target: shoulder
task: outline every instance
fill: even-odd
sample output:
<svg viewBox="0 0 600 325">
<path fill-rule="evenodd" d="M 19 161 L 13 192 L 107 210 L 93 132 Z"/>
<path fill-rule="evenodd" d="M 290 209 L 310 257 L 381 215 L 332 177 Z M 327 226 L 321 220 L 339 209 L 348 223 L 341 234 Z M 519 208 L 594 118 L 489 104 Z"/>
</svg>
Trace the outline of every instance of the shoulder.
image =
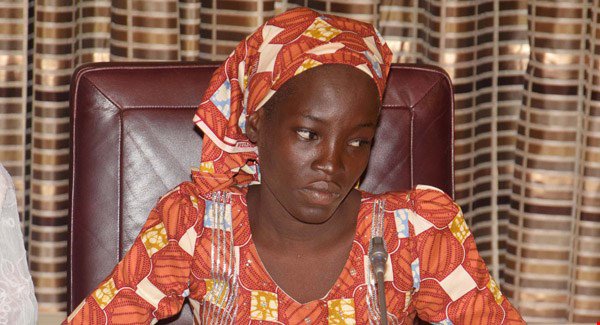
<svg viewBox="0 0 600 325">
<path fill-rule="evenodd" d="M 191 228 L 202 224 L 205 209 L 206 199 L 201 195 L 197 186 L 191 182 L 185 182 L 180 184 L 162 196 L 158 201 L 151 213 L 150 218 L 156 220 L 152 223 L 146 225 L 151 227 L 155 224 L 162 224 L 161 227 L 164 227 L 169 238 L 180 238 L 187 231 Z"/>
<path fill-rule="evenodd" d="M 0 164 L 0 186 L 7 187 L 12 187 L 12 180 L 7 170 L 6 170 L 2 164 Z"/>
<path fill-rule="evenodd" d="M 3 198 L 4 200 L 5 195 L 8 190 L 13 188 L 13 186 L 12 179 L 4 167 L 0 163 L 0 203 L 2 203 Z"/>
<path fill-rule="evenodd" d="M 207 200 L 201 193 L 197 185 L 191 182 L 183 182 L 165 194 L 160 197 L 157 204 L 155 209 L 167 208 L 177 206 L 186 205 L 190 205 L 196 207 L 204 206 Z"/>
<path fill-rule="evenodd" d="M 0 163 L 0 218 L 5 218 L 9 215 L 8 210 L 14 211 L 15 216 L 17 214 L 16 199 L 14 191 L 14 187 L 11 176 L 8 173 Z"/>
<path fill-rule="evenodd" d="M 232 193 L 228 191 L 218 192 L 217 196 L 213 197 L 213 194 L 204 195 L 199 186 L 192 182 L 184 182 L 162 196 L 158 201 L 152 212 L 154 216 L 164 223 L 169 233 L 179 233 L 193 226 L 197 233 L 201 233 L 205 227 L 213 228 L 218 226 L 214 223 L 223 222 L 224 227 L 229 230 L 232 224 L 238 222 L 243 216 L 240 212 L 241 209 L 239 204 L 233 209 L 234 202 L 240 202 L 241 192 Z M 222 213 L 223 221 L 215 220 L 215 213 Z"/>
<path fill-rule="evenodd" d="M 425 185 L 418 185 L 411 189 L 406 191 L 398 191 L 379 194 L 370 194 L 366 195 L 369 199 L 373 200 L 377 199 L 385 201 L 385 208 L 388 212 L 402 209 L 407 210 L 419 216 L 437 227 L 443 227 L 448 225 L 460 212 L 460 208 L 449 195 L 436 187 Z"/>
</svg>

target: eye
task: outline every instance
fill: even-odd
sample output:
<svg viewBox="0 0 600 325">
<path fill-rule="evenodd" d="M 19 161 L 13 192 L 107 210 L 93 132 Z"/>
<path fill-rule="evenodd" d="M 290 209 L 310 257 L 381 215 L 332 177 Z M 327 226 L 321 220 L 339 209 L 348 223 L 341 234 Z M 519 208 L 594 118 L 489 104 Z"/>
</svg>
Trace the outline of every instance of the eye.
<svg viewBox="0 0 600 325">
<path fill-rule="evenodd" d="M 315 140 L 317 137 L 316 133 L 305 129 L 301 129 L 296 131 L 296 133 L 304 140 Z"/>
<path fill-rule="evenodd" d="M 365 146 L 370 144 L 370 141 L 360 139 L 356 139 L 349 142 L 349 145 L 353 147 L 358 147 Z"/>
</svg>

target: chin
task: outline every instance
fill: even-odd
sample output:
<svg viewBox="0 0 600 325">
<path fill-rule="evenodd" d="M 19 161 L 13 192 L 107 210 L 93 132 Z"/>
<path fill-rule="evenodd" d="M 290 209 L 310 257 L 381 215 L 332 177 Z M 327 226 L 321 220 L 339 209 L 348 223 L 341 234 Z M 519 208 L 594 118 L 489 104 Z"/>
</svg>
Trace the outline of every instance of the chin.
<svg viewBox="0 0 600 325">
<path fill-rule="evenodd" d="M 308 224 L 322 224 L 330 220 L 332 216 L 336 209 L 328 210 L 317 208 L 304 208 L 301 214 L 296 214 L 295 217 L 300 222 Z"/>
<path fill-rule="evenodd" d="M 295 218 L 300 221 L 304 223 L 313 224 L 321 224 L 326 222 L 331 219 L 333 215 L 343 202 L 345 197 L 341 197 L 343 198 L 338 198 L 332 202 L 328 204 L 315 204 L 315 203 L 305 199 L 301 200 L 299 199 L 296 203 L 300 203 L 294 214 Z"/>
</svg>

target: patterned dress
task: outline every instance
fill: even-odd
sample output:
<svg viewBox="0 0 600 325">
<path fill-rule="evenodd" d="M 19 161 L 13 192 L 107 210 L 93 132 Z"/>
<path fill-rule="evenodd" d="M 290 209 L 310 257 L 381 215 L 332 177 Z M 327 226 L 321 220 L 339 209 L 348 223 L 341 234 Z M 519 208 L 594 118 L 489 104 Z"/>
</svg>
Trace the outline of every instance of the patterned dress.
<svg viewBox="0 0 600 325">
<path fill-rule="evenodd" d="M 336 282 L 324 297 L 304 304 L 298 302 L 284 292 L 270 277 L 262 263 L 252 240 L 244 192 L 202 197 L 193 183 L 183 183 L 159 201 L 130 250 L 109 276 L 73 311 L 64 324 L 147 324 L 179 313 L 186 296 L 190 299 L 196 323 L 201 324 L 261 323 L 296 324 L 376 324 L 381 317 L 376 302 L 374 281 L 367 256 L 372 235 L 382 232 L 389 254 L 385 277 L 385 289 L 389 324 L 411 324 L 415 316 L 435 324 L 524 324 L 519 314 L 499 290 L 478 253 L 472 236 L 464 220 L 460 208 L 446 195 L 436 188 L 421 186 L 407 192 L 394 192 L 378 195 L 361 192 L 362 197 L 354 240 L 348 259 Z"/>
</svg>

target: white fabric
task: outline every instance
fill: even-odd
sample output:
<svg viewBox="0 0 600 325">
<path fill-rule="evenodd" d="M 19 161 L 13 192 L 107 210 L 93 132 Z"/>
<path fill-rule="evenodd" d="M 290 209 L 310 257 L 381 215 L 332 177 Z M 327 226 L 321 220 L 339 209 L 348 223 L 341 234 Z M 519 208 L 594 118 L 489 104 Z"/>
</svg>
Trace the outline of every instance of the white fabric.
<svg viewBox="0 0 600 325">
<path fill-rule="evenodd" d="M 439 282 L 440 286 L 445 290 L 448 295 L 453 301 L 457 300 L 477 286 L 471 275 L 466 271 L 462 265 L 459 265 L 456 269 L 449 274 L 446 278 Z"/>
<path fill-rule="evenodd" d="M 0 164 L 0 325 L 25 324 L 37 324 L 37 303 L 34 293 L 34 288 L 28 267 L 23 238 L 21 231 L 14 188 L 11 178 L 7 171 Z"/>
</svg>

